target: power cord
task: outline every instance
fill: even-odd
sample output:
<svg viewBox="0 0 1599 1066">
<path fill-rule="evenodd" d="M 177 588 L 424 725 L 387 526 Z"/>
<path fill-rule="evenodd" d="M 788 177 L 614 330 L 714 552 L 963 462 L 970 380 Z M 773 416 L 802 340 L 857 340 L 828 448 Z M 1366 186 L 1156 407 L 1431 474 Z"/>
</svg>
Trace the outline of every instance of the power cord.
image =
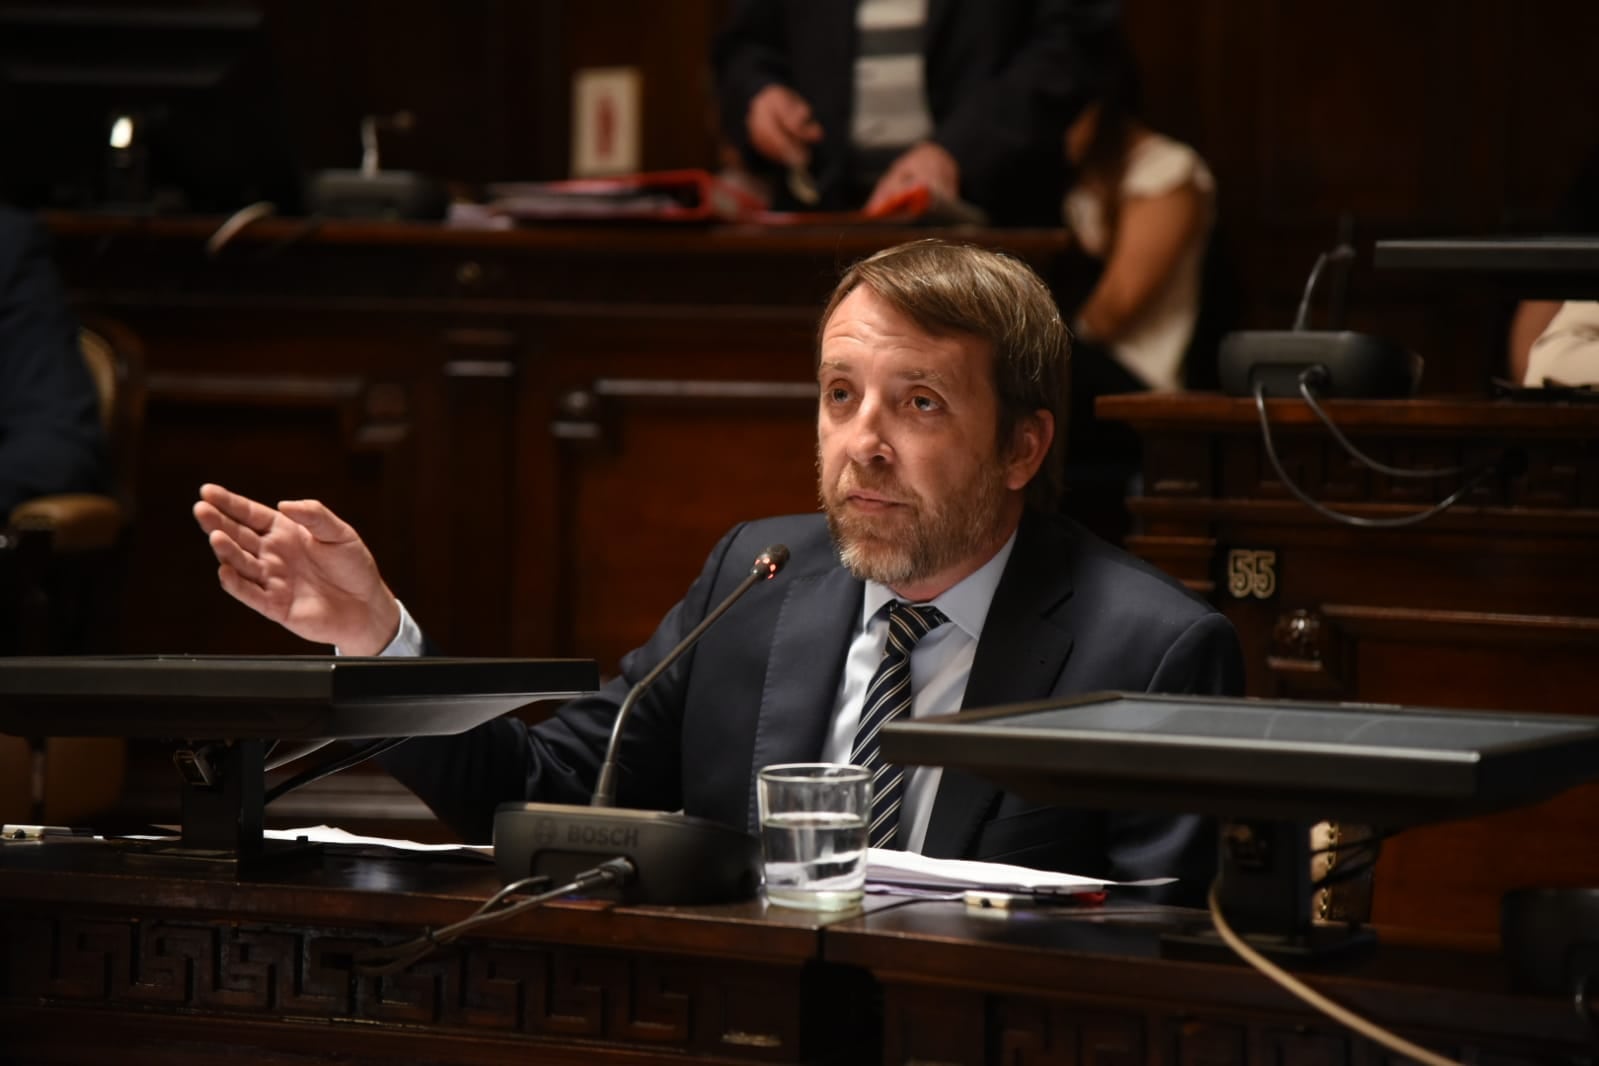
<svg viewBox="0 0 1599 1066">
<path fill-rule="evenodd" d="M 1416 525 L 1450 508 L 1463 497 L 1496 474 L 1507 471 L 1513 464 L 1508 461 L 1489 463 L 1479 468 L 1472 478 L 1443 500 L 1424 511 L 1392 518 L 1369 518 L 1335 511 L 1312 498 L 1290 478 L 1283 467 L 1276 451 L 1265 401 L 1264 382 L 1256 380 L 1253 393 L 1267 457 L 1276 476 L 1295 498 L 1318 514 L 1337 522 L 1359 528 L 1390 529 Z M 1392 474 L 1395 469 L 1376 463 L 1349 445 L 1346 438 L 1334 428 L 1335 437 L 1355 459 L 1379 472 Z M 1414 476 L 1430 477 L 1449 476 L 1446 471 L 1417 471 Z M 1301 392 L 1305 394 L 1310 370 L 1306 370 L 1299 378 Z M 1313 408 L 1331 428 L 1333 422 L 1313 403 Z"/>
<path fill-rule="evenodd" d="M 1303 1002 L 1360 1035 L 1397 1053 L 1429 1066 L 1462 1066 L 1458 1062 L 1430 1051 L 1384 1028 L 1338 1004 L 1310 987 L 1269 960 L 1247 944 L 1231 927 L 1223 915 L 1219 903 L 1219 879 L 1212 882 L 1208 895 L 1209 914 L 1219 936 L 1234 953 L 1263 975 Z"/>
<path fill-rule="evenodd" d="M 1381 844 L 1395 836 L 1397 831 L 1390 830 L 1378 832 L 1373 832 L 1357 839 L 1339 841 L 1320 847 L 1312 849 L 1310 853 L 1313 856 L 1330 852 L 1366 849 L 1380 849 Z"/>
<path fill-rule="evenodd" d="M 1335 854 L 1338 861 L 1321 877 L 1312 881 L 1310 888 L 1313 895 L 1337 885 L 1363 878 L 1375 868 L 1383 843 L 1394 835 L 1394 831 L 1373 832 L 1354 840 L 1340 840 L 1323 847 L 1312 849 L 1310 853 L 1312 857 L 1325 854 Z"/>
<path fill-rule="evenodd" d="M 1426 469 L 1392 467 L 1371 458 L 1351 443 L 1317 401 L 1312 390 L 1313 385 L 1318 388 L 1324 387 L 1330 382 L 1330 376 L 1325 367 L 1318 365 L 1307 368 L 1298 377 L 1298 391 L 1310 408 L 1344 450 L 1368 468 L 1391 477 L 1421 479 L 1458 476 L 1469 472 L 1469 468 L 1463 465 L 1451 467 Z"/>
<path fill-rule="evenodd" d="M 401 944 L 367 950 L 356 954 L 353 965 L 357 973 L 366 976 L 389 976 L 400 972 L 463 935 L 482 926 L 499 921 L 560 897 L 606 885 L 624 885 L 636 875 L 636 867 L 628 858 L 617 856 L 584 871 L 565 884 L 509 904 L 504 901 L 532 886 L 549 883 L 546 875 L 538 875 L 513 882 L 500 889 L 467 918 L 435 930 L 425 928 L 421 935 Z"/>
<path fill-rule="evenodd" d="M 225 247 L 241 232 L 257 221 L 272 216 L 276 211 L 276 205 L 269 201 L 258 201 L 240 208 L 221 223 L 205 242 L 205 251 L 208 258 L 216 259 Z"/>
<path fill-rule="evenodd" d="M 408 738 L 401 737 L 377 740 L 345 754 L 323 762 L 289 778 L 266 790 L 263 797 L 263 804 L 269 804 L 284 795 L 382 754 L 404 743 Z M 274 760 L 274 765 L 281 765 L 283 760 Z M 308 753 L 301 750 L 300 755 Z"/>
<path fill-rule="evenodd" d="M 331 737 L 294 743 L 273 740 L 264 753 L 264 769 L 268 771 L 275 770 L 292 762 L 311 754 L 333 742 Z"/>
</svg>

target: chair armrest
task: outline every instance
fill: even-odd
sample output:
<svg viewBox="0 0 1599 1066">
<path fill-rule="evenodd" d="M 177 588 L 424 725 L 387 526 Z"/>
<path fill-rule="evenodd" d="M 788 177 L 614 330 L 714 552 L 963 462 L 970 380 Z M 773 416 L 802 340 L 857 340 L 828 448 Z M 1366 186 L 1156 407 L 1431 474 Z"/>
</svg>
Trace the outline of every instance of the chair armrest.
<svg viewBox="0 0 1599 1066">
<path fill-rule="evenodd" d="M 123 525 L 123 511 L 119 503 L 111 497 L 95 494 L 61 494 L 34 498 L 19 505 L 10 512 L 10 524 L 19 530 L 48 530 L 52 535 L 52 551 L 58 553 L 73 553 L 105 549 L 115 545 Z"/>
</svg>

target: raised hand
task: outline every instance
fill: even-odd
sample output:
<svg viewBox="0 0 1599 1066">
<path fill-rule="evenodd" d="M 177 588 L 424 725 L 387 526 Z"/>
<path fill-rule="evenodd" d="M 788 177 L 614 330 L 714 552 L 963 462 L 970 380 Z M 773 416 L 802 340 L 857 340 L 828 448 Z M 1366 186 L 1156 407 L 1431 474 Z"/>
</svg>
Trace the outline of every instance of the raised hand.
<svg viewBox="0 0 1599 1066">
<path fill-rule="evenodd" d="M 353 528 L 316 500 L 282 501 L 275 509 L 213 484 L 202 485 L 193 512 L 219 562 L 218 576 L 223 589 L 241 602 L 306 640 L 337 645 L 343 654 L 370 655 L 379 653 L 393 638 L 399 627 L 399 604 L 382 579 L 372 555 Z"/>
<path fill-rule="evenodd" d="M 810 147 L 822 140 L 823 130 L 814 118 L 809 103 L 793 90 L 779 84 L 771 84 L 762 89 L 751 101 L 745 121 L 751 145 L 764 157 L 787 167 L 804 167 L 809 164 Z"/>
<path fill-rule="evenodd" d="M 865 208 L 868 214 L 880 209 L 888 201 L 917 186 L 925 186 L 934 198 L 953 202 L 959 198 L 959 165 L 951 154 L 941 146 L 930 141 L 923 141 L 903 152 L 878 182 Z"/>
</svg>

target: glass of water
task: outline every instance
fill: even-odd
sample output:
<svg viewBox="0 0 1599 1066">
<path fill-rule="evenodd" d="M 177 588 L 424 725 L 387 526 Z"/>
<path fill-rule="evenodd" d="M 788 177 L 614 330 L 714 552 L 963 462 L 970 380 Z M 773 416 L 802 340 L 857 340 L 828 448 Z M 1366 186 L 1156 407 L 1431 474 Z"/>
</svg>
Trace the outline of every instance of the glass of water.
<svg viewBox="0 0 1599 1066">
<path fill-rule="evenodd" d="M 862 900 L 866 875 L 867 825 L 871 800 L 871 772 L 863 766 L 809 763 L 772 765 L 760 770 L 758 777 L 758 803 L 761 826 L 766 894 L 772 904 L 819 910 L 834 910 L 852 907 Z"/>
</svg>

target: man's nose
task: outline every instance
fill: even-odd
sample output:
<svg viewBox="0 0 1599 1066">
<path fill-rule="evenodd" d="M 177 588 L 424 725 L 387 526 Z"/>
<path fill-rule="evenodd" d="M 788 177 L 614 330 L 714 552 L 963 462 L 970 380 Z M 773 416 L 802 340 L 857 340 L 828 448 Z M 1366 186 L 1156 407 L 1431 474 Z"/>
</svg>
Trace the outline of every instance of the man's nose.
<svg viewBox="0 0 1599 1066">
<path fill-rule="evenodd" d="M 863 465 L 886 460 L 891 454 L 884 423 L 885 413 L 880 403 L 869 397 L 856 411 L 850 425 L 847 446 L 849 456 L 855 463 Z"/>
</svg>

